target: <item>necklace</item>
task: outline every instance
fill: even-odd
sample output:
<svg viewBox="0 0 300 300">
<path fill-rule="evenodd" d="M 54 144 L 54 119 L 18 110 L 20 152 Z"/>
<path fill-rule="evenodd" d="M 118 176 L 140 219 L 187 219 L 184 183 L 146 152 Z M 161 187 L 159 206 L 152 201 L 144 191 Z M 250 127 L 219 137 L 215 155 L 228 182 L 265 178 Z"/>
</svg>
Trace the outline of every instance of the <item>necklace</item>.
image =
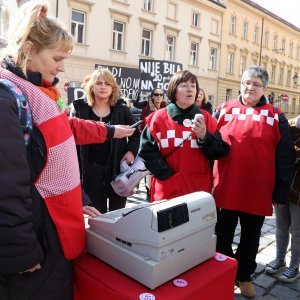
<svg viewBox="0 0 300 300">
<path fill-rule="evenodd" d="M 92 108 L 94 113 L 99 117 L 99 121 L 102 122 L 102 119 L 107 116 L 109 115 L 110 111 L 110 106 L 102 113 L 99 112 L 101 111 L 97 111 L 94 107 Z"/>
</svg>

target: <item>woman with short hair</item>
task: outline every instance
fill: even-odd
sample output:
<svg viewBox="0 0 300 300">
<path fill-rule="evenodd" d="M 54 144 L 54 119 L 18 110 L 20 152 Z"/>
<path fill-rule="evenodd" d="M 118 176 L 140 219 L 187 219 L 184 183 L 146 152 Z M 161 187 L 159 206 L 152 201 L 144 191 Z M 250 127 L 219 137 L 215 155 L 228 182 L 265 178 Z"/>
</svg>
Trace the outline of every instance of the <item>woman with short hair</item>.
<svg viewBox="0 0 300 300">
<path fill-rule="evenodd" d="M 258 250 L 261 231 L 264 222 L 265 216 L 271 216 L 273 212 L 272 205 L 281 207 L 287 203 L 287 198 L 294 162 L 294 152 L 288 122 L 283 112 L 269 103 L 264 94 L 268 85 L 269 76 L 266 70 L 257 66 L 251 66 L 243 73 L 240 86 L 241 92 L 237 99 L 233 99 L 221 105 L 215 115 L 218 119 L 218 128 L 224 139 L 231 147 L 229 154 L 214 163 L 214 189 L 213 193 L 218 211 L 216 228 L 217 242 L 217 251 L 237 259 L 238 263 L 238 269 L 236 277 L 237 284 L 244 296 L 255 297 L 255 290 L 251 280 L 251 275 L 256 269 L 256 257 Z M 235 230 L 239 220 L 241 227 L 240 241 L 234 253 L 232 247 Z"/>
<path fill-rule="evenodd" d="M 187 70 L 183 70 L 174 74 L 169 83 L 167 96 L 171 103 L 164 108 L 158 110 L 146 118 L 146 125 L 142 133 L 139 154 L 143 160 L 148 170 L 152 173 L 151 188 L 151 201 L 174 198 L 189 193 L 200 191 L 211 192 L 212 184 L 211 161 L 219 158 L 227 154 L 229 150 L 229 146 L 223 141 L 221 135 L 216 129 L 216 120 L 205 111 L 198 108 L 195 102 L 199 88 L 196 75 Z"/>
</svg>

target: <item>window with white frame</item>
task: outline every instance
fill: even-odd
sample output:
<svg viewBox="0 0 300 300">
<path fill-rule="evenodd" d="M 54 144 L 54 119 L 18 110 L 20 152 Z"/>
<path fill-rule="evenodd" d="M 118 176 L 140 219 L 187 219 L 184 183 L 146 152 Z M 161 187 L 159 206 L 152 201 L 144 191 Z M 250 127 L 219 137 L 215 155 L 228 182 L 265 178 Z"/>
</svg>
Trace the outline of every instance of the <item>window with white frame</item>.
<svg viewBox="0 0 300 300">
<path fill-rule="evenodd" d="M 231 16 L 230 22 L 230 26 L 229 33 L 232 34 L 236 34 L 236 16 L 232 15 L 234 16 Z"/>
<path fill-rule="evenodd" d="M 121 22 L 115 21 L 114 20 L 113 27 L 113 42 L 112 49 L 115 50 L 120 51 L 124 51 L 124 47 L 125 29 L 125 24 Z"/>
<path fill-rule="evenodd" d="M 287 72 L 287 77 L 286 86 L 288 86 L 288 88 L 291 84 L 291 72 L 290 68 Z"/>
<path fill-rule="evenodd" d="M 293 50 L 294 46 L 293 42 L 290 42 L 289 47 L 289 56 L 292 57 L 293 57 Z"/>
<path fill-rule="evenodd" d="M 214 47 L 210 48 L 210 54 L 209 69 L 212 70 L 217 70 L 217 52 L 218 54 L 217 48 L 212 48 Z"/>
<path fill-rule="evenodd" d="M 272 65 L 271 68 L 271 72 L 270 81 L 274 83 L 275 82 L 276 74 L 276 65 Z"/>
<path fill-rule="evenodd" d="M 168 35 L 166 41 L 166 52 L 165 57 L 166 55 L 166 60 L 173 61 L 174 61 L 175 53 L 175 44 L 176 38 L 173 36 Z"/>
<path fill-rule="evenodd" d="M 242 76 L 246 68 L 246 58 L 245 56 L 241 56 L 240 61 L 239 75 Z"/>
<path fill-rule="evenodd" d="M 300 46 L 298 45 L 296 49 L 296 59 L 299 60 L 300 58 Z"/>
<path fill-rule="evenodd" d="M 143 5 L 143 9 L 149 11 L 153 11 L 154 1 L 155 0 L 144 0 Z"/>
<path fill-rule="evenodd" d="M 266 47 L 267 48 L 269 44 L 269 31 L 265 31 L 264 36 L 264 47 Z"/>
<path fill-rule="evenodd" d="M 267 69 L 267 63 L 266 62 L 262 62 L 262 66 L 266 71 Z"/>
<path fill-rule="evenodd" d="M 258 64 L 258 60 L 256 59 L 252 59 L 251 65 L 253 66 L 257 66 Z"/>
<path fill-rule="evenodd" d="M 243 24 L 243 28 L 242 37 L 243 39 L 247 39 L 248 37 L 248 27 L 249 23 L 246 21 L 244 21 Z"/>
<path fill-rule="evenodd" d="M 212 19 L 211 22 L 211 33 L 218 35 L 219 33 L 219 24 L 218 20 L 214 19 Z"/>
<path fill-rule="evenodd" d="M 230 100 L 231 98 L 232 100 L 232 89 L 226 89 L 226 97 L 225 95 L 226 102 Z"/>
<path fill-rule="evenodd" d="M 278 84 L 281 85 L 283 85 L 284 69 L 283 67 L 280 67 L 279 72 Z"/>
<path fill-rule="evenodd" d="M 72 10 L 71 32 L 71 33 L 74 38 L 76 43 L 82 44 L 85 43 L 85 30 L 86 18 L 86 14 L 83 12 Z"/>
<path fill-rule="evenodd" d="M 273 50 L 277 50 L 278 48 L 278 37 L 276 34 L 273 39 Z"/>
<path fill-rule="evenodd" d="M 173 20 L 177 20 L 177 4 L 173 2 L 169 2 L 168 5 L 168 18 L 172 19 Z"/>
<path fill-rule="evenodd" d="M 142 31 L 142 38 L 141 51 L 141 55 L 146 56 L 150 56 L 151 54 L 152 36 L 152 31 L 144 28 Z"/>
<path fill-rule="evenodd" d="M 197 12 L 193 12 L 192 15 L 192 26 L 199 28 L 200 28 L 200 14 Z"/>
<path fill-rule="evenodd" d="M 195 42 L 191 42 L 190 55 L 190 65 L 195 66 L 199 65 L 198 64 L 198 56 L 199 48 L 199 44 Z"/>
<path fill-rule="evenodd" d="M 281 50 L 284 54 L 285 50 L 285 41 L 284 37 L 281 41 Z"/>
<path fill-rule="evenodd" d="M 285 37 L 284 39 L 283 37 L 282 42 L 281 50 L 284 54 L 285 53 L 286 43 Z"/>
<path fill-rule="evenodd" d="M 227 73 L 232 74 L 233 74 L 234 66 L 234 53 L 230 52 L 228 53 L 227 64 Z"/>
<path fill-rule="evenodd" d="M 258 44 L 259 42 L 259 26 L 255 26 L 254 31 L 254 43 Z"/>
</svg>

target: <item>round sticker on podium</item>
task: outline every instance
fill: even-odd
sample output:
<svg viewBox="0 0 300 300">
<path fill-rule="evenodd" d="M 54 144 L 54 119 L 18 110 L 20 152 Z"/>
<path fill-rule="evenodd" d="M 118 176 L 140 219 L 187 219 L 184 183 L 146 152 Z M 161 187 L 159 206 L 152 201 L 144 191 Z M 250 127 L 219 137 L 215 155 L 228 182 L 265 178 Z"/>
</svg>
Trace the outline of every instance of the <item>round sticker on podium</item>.
<svg viewBox="0 0 300 300">
<path fill-rule="evenodd" d="M 220 262 L 227 260 L 227 256 L 219 253 L 216 253 L 214 257 L 215 259 L 216 260 Z"/>
<path fill-rule="evenodd" d="M 153 294 L 149 293 L 143 293 L 139 295 L 139 299 L 142 300 L 155 300 L 155 296 Z"/>
<path fill-rule="evenodd" d="M 189 284 L 188 283 L 186 280 L 178 278 L 179 279 L 174 279 L 173 282 L 174 285 L 178 287 L 185 287 Z"/>
</svg>

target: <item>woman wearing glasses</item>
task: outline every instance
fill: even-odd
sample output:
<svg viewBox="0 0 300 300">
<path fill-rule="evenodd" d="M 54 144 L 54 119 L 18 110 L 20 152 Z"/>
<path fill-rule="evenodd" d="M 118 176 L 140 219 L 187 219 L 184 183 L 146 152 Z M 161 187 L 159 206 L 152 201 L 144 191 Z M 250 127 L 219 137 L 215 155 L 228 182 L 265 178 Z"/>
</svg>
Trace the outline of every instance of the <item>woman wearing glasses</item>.
<svg viewBox="0 0 300 300">
<path fill-rule="evenodd" d="M 169 199 L 198 191 L 202 191 L 211 192 L 212 186 L 212 173 L 210 161 L 226 155 L 229 151 L 229 147 L 222 139 L 220 133 L 216 130 L 217 124 L 214 118 L 205 111 L 199 109 L 195 103 L 199 89 L 197 78 L 194 74 L 186 70 L 174 74 L 169 83 L 167 95 L 171 102 L 168 106 L 157 111 L 150 115 L 146 119 L 146 125 L 141 136 L 139 154 L 145 163 L 146 167 L 153 175 L 151 182 L 151 201 L 155 201 L 165 199 Z"/>
<path fill-rule="evenodd" d="M 148 104 L 143 108 L 140 119 L 144 121 L 140 126 L 140 130 L 142 131 L 144 127 L 146 117 L 153 112 L 156 111 L 161 108 L 166 106 L 164 100 L 164 92 L 163 90 L 159 88 L 156 88 L 152 90 L 152 91 L 149 98 Z"/>
<path fill-rule="evenodd" d="M 272 204 L 280 208 L 286 204 L 292 173 L 294 161 L 294 152 L 288 122 L 282 111 L 270 104 L 264 95 L 269 79 L 268 73 L 262 67 L 252 66 L 245 71 L 242 77 L 240 89 L 241 93 L 238 97 L 227 102 L 218 109 L 218 128 L 223 138 L 231 147 L 229 154 L 215 162 L 213 171 L 214 179 L 214 195 L 218 211 L 218 215 L 216 227 L 217 243 L 217 251 L 237 259 L 238 265 L 236 280 L 242 295 L 249 297 L 255 297 L 254 287 L 251 282 L 251 275 L 256 269 L 256 256 L 258 251 L 261 229 L 266 216 L 272 216 Z M 235 254 L 232 249 L 233 237 L 239 220 L 241 228 L 240 240 Z"/>
</svg>

